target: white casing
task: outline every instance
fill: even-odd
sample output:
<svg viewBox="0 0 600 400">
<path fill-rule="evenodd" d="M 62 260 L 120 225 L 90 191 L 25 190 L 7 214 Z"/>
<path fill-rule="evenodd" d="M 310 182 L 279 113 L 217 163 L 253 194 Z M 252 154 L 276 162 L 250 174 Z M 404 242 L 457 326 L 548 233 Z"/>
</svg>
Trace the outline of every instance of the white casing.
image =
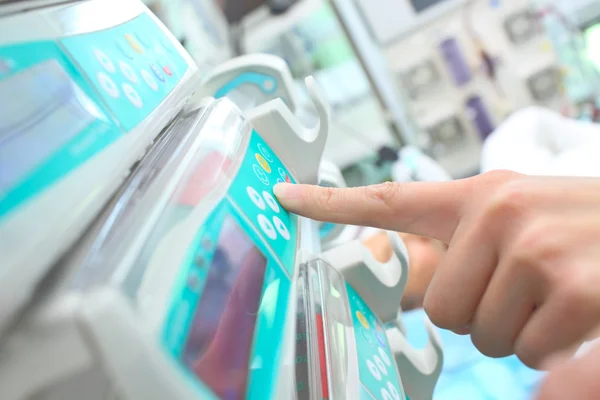
<svg viewBox="0 0 600 400">
<path fill-rule="evenodd" d="M 44 400 L 117 399 L 190 399 L 199 398 L 195 387 L 160 345 L 160 330 L 166 322 L 167 307 L 180 270 L 172 266 L 181 264 L 198 229 L 218 200 L 225 195 L 241 164 L 241 159 L 232 166 L 232 174 L 220 180 L 212 193 L 201 201 L 187 217 L 171 229 L 156 248 L 144 274 L 135 299 L 125 295 L 121 283 L 134 264 L 164 205 L 169 201 L 173 186 L 186 169 L 192 166 L 194 149 L 202 145 L 204 141 L 219 134 L 224 114 L 236 108 L 227 100 L 214 103 L 207 99 L 203 105 L 214 112 L 204 125 L 204 131 L 185 154 L 178 155 L 177 169 L 169 163 L 144 195 L 156 200 L 145 215 L 142 225 L 135 231 L 123 256 L 118 258 L 116 265 L 105 266 L 115 271 L 109 279 L 82 291 L 69 286 L 73 276 L 80 268 L 104 223 L 102 219 L 97 222 L 75 250 L 69 253 L 55 276 L 48 283 L 48 291 L 39 293 L 34 304 L 6 336 L 1 344 L 3 356 L 0 360 L 0 398 L 13 399 L 39 398 Z M 288 333 L 284 347 L 284 368 L 278 381 L 276 398 L 290 398 L 293 387 L 295 329 L 294 318 L 289 318 L 285 329 Z M 315 224 L 301 224 L 298 247 L 306 253 L 315 253 L 319 248 L 312 248 L 310 230 L 315 230 Z M 296 299 L 294 295 L 289 298 L 288 315 L 295 315 Z M 306 261 L 301 252 L 296 262 Z M 296 293 L 294 282 L 289 293 Z M 280 133 L 272 130 L 267 136 Z"/>
<path fill-rule="evenodd" d="M 323 253 L 323 259 L 339 271 L 347 282 L 354 288 L 361 297 L 372 309 L 375 314 L 385 323 L 395 322 L 397 318 L 400 304 L 408 279 L 408 252 L 404 243 L 398 235 L 392 232 L 387 232 L 393 252 L 392 258 L 385 264 L 377 262 L 369 250 L 358 240 L 346 243 Z"/>
<path fill-rule="evenodd" d="M 319 86 L 313 77 L 308 77 L 305 82 L 310 96 L 318 116 L 315 127 L 310 128 L 304 127 L 280 98 L 276 98 L 258 106 L 247 113 L 252 125 L 256 131 L 264 135 L 264 132 L 279 132 L 278 136 L 274 134 L 269 135 L 265 139 L 274 151 L 286 162 L 288 167 L 292 170 L 301 182 L 308 184 L 317 184 L 319 167 L 330 127 L 330 113 L 329 106 Z"/>
<path fill-rule="evenodd" d="M 278 57 L 267 54 L 247 54 L 233 59 L 220 65 L 212 70 L 210 74 L 204 79 L 201 92 L 201 96 L 214 96 L 217 91 L 243 73 L 257 73 L 267 75 L 275 81 L 276 86 L 273 91 L 269 88 L 260 87 L 258 92 L 255 90 L 247 94 L 252 96 L 256 104 L 261 104 L 267 101 L 278 98 L 282 99 L 292 113 L 295 113 L 298 105 L 295 83 L 288 67 L 284 60 Z M 243 85 L 238 90 L 243 92 L 245 90 Z"/>
<path fill-rule="evenodd" d="M 131 167 L 145 152 L 154 139 L 191 97 L 199 81 L 194 63 L 181 46 L 141 2 L 134 0 L 90 0 L 9 15 L 0 19 L 0 45 L 28 41 L 53 40 L 61 37 L 103 29 L 123 23 L 143 13 L 148 12 L 188 63 L 188 70 L 178 85 L 155 111 L 133 130 L 77 169 L 8 216 L 0 224 L 0 253 L 2 261 L 0 272 L 0 302 L 3 306 L 0 311 L 0 331 L 6 327 L 7 322 L 30 297 L 35 286 L 48 270 L 79 237 L 127 176 Z"/>
<path fill-rule="evenodd" d="M 424 320 L 429 338 L 425 348 L 417 350 L 410 345 L 400 327 L 394 327 L 386 330 L 386 334 L 405 389 L 410 398 L 416 400 L 432 400 L 436 384 L 442 371 L 443 363 L 443 350 L 440 336 L 436 329 L 430 321 Z"/>
</svg>

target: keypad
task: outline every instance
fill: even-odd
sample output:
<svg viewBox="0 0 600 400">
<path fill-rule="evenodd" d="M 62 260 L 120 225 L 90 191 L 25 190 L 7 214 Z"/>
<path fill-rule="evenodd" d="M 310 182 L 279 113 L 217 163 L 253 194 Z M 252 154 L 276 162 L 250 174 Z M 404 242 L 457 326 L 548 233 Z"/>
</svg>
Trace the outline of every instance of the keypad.
<svg viewBox="0 0 600 400">
<path fill-rule="evenodd" d="M 61 39 L 62 44 L 77 62 L 96 88 L 99 95 L 119 121 L 126 131 L 130 131 L 151 114 L 177 85 L 188 69 L 187 63 L 181 54 L 177 52 L 173 44 L 166 35 L 147 14 L 143 14 L 124 24 L 105 30 Z"/>
</svg>

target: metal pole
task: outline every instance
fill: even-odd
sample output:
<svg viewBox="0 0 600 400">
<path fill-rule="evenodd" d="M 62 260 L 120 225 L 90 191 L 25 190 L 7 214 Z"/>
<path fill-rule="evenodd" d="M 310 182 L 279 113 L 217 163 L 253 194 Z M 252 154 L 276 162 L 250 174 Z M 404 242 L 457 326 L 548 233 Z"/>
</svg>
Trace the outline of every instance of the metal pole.
<svg viewBox="0 0 600 400">
<path fill-rule="evenodd" d="M 418 145 L 416 125 L 411 120 L 398 92 L 395 84 L 379 46 L 372 38 L 366 26 L 364 21 L 352 0 L 329 0 L 337 17 L 351 44 L 359 61 L 363 68 L 370 83 L 372 89 L 383 111 L 388 125 L 400 145 Z"/>
</svg>

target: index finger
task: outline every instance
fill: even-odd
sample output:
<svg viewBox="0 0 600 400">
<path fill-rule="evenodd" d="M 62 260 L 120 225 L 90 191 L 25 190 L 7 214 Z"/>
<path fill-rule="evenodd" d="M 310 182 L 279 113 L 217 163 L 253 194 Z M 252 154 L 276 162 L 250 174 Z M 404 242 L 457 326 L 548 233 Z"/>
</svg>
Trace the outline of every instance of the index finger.
<svg viewBox="0 0 600 400">
<path fill-rule="evenodd" d="M 315 220 L 352 225 L 367 226 L 431 237 L 448 243 L 458 224 L 465 201 L 469 198 L 471 184 L 470 179 L 445 182 L 386 183 L 362 187 L 341 189 L 299 184 L 277 184 L 274 189 L 275 194 L 284 207 L 289 211 Z"/>
</svg>

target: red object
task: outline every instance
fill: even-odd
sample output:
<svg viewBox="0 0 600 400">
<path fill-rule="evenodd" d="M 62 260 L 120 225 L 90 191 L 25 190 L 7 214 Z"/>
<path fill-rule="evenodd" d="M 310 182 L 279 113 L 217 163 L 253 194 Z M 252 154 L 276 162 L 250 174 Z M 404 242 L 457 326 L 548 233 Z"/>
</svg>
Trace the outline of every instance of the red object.
<svg viewBox="0 0 600 400">
<path fill-rule="evenodd" d="M 292 183 L 290 178 L 289 175 L 286 175 L 286 177 L 285 181 L 288 183 Z"/>
<path fill-rule="evenodd" d="M 322 393 L 322 399 L 325 400 L 329 399 L 329 392 L 327 372 L 326 356 L 325 347 L 325 341 L 323 321 L 322 315 L 317 313 L 316 315 L 319 356 L 319 362 L 321 379 Z"/>
<path fill-rule="evenodd" d="M 172 76 L 172 72 L 169 66 L 164 66 L 163 69 L 165 73 L 169 76 Z"/>
<path fill-rule="evenodd" d="M 201 160 L 195 167 L 193 171 L 186 179 L 185 185 L 178 197 L 178 204 L 193 206 L 198 205 L 201 199 L 207 195 L 214 187 L 219 180 L 219 176 L 225 172 L 232 160 L 218 151 L 212 151 Z"/>
</svg>

